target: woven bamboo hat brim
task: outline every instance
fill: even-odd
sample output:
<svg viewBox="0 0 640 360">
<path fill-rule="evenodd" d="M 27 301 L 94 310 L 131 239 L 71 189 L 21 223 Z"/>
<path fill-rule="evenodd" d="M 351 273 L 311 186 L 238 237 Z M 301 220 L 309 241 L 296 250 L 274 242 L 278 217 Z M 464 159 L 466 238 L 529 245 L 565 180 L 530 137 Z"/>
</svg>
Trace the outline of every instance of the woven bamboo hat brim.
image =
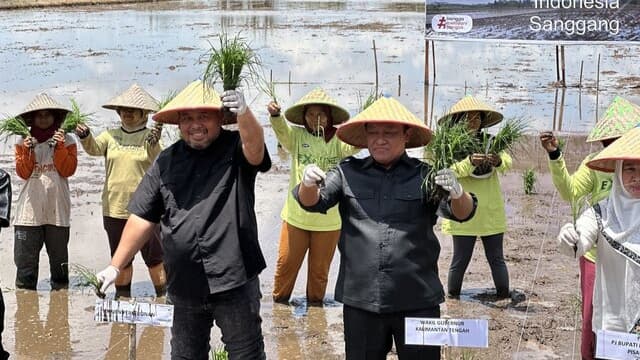
<svg viewBox="0 0 640 360">
<path fill-rule="evenodd" d="M 160 123 L 173 124 L 178 124 L 180 111 L 201 110 L 220 111 L 222 107 L 220 96 L 214 89 L 205 84 L 202 81 L 198 80 L 191 83 L 186 87 L 158 112 L 152 116 L 153 120 Z"/>
<path fill-rule="evenodd" d="M 346 122 L 350 117 L 348 111 L 338 105 L 336 101 L 327 95 L 325 91 L 320 88 L 316 88 L 304 96 L 295 104 L 285 111 L 285 118 L 289 121 L 296 124 L 304 125 L 304 107 L 307 105 L 311 105 L 315 104 L 320 105 L 328 105 L 331 109 L 333 121 L 333 125 L 337 125 Z"/>
<path fill-rule="evenodd" d="M 636 160 L 640 161 L 640 126 L 633 128 L 605 148 L 596 156 L 586 164 L 590 169 L 606 172 L 615 172 L 615 165 L 617 160 Z"/>
<path fill-rule="evenodd" d="M 408 148 L 419 147 L 428 144 L 431 139 L 432 131 L 399 102 L 392 98 L 381 97 L 363 111 L 347 122 L 339 126 L 338 125 L 337 136 L 344 142 L 360 148 L 367 148 L 367 141 L 365 124 L 370 123 L 389 123 L 406 125 L 414 129 L 406 146 Z"/>
<path fill-rule="evenodd" d="M 41 110 L 48 110 L 52 111 L 57 122 L 61 122 L 64 118 L 71 110 L 68 108 L 60 104 L 51 97 L 44 93 L 40 93 L 33 99 L 17 117 L 20 117 L 25 120 L 26 124 L 30 127 L 35 113 L 35 112 Z"/>
<path fill-rule="evenodd" d="M 591 131 L 586 141 L 592 142 L 618 138 L 640 123 L 640 106 L 634 104 L 620 97 L 616 96 L 607 109 L 604 115 Z"/>
<path fill-rule="evenodd" d="M 452 106 L 448 113 L 438 119 L 438 125 L 445 119 L 453 115 L 460 114 L 472 111 L 477 111 L 483 113 L 482 119 L 481 128 L 486 128 L 494 125 L 503 120 L 503 115 L 486 104 L 470 95 L 467 95 Z"/>
<path fill-rule="evenodd" d="M 158 109 L 158 101 L 137 84 L 133 84 L 124 92 L 112 99 L 106 104 L 101 107 L 116 111 L 120 108 L 134 108 L 149 112 L 156 112 Z"/>
</svg>

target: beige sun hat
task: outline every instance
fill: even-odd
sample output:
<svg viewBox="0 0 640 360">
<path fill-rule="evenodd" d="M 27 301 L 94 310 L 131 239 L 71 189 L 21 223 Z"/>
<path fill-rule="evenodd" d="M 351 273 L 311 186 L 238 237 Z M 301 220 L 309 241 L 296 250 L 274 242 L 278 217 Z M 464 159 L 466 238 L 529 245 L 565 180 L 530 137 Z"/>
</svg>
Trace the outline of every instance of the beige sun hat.
<svg viewBox="0 0 640 360">
<path fill-rule="evenodd" d="M 337 136 L 344 142 L 360 148 L 367 148 L 367 142 L 365 124 L 370 123 L 389 123 L 406 125 L 414 129 L 406 146 L 407 148 L 418 147 L 428 144 L 431 139 L 432 131 L 399 102 L 392 98 L 381 97 L 364 110 L 349 121 L 339 126 L 338 125 Z"/>
<path fill-rule="evenodd" d="M 634 104 L 617 95 L 607 109 L 604 115 L 591 131 L 586 141 L 591 142 L 607 140 L 618 138 L 640 123 L 640 106 Z"/>
<path fill-rule="evenodd" d="M 285 112 L 285 118 L 289 121 L 296 124 L 303 125 L 305 124 L 304 119 L 304 107 L 307 105 L 328 105 L 331 109 L 333 121 L 333 125 L 337 125 L 346 122 L 350 117 L 349 112 L 337 104 L 337 102 L 333 99 L 321 88 L 316 88 L 301 98 L 297 103 L 290 107 Z"/>
<path fill-rule="evenodd" d="M 452 106 L 448 113 L 438 119 L 438 124 L 448 117 L 456 114 L 460 114 L 473 111 L 478 111 L 483 115 L 482 117 L 481 128 L 486 128 L 496 124 L 503 120 L 503 115 L 488 105 L 474 97 L 470 95 L 467 95 Z"/>
<path fill-rule="evenodd" d="M 106 104 L 101 107 L 116 111 L 120 108 L 133 108 L 142 110 L 148 112 L 156 112 L 158 109 L 158 101 L 141 87 L 137 84 L 133 83 L 127 90 L 113 98 Z"/>
<path fill-rule="evenodd" d="M 640 160 L 640 124 L 627 132 L 610 145 L 605 148 L 585 165 L 594 170 L 606 172 L 614 172 L 617 159 L 618 160 Z"/>
<path fill-rule="evenodd" d="M 57 122 L 61 122 L 71 110 L 68 108 L 62 105 L 45 93 L 40 93 L 33 99 L 17 117 L 22 117 L 28 126 L 32 126 L 33 117 L 37 111 L 44 110 L 51 110 Z"/>
<path fill-rule="evenodd" d="M 202 82 L 198 80 L 189 84 L 158 112 L 152 116 L 153 120 L 160 123 L 173 124 L 178 124 L 179 116 L 179 111 L 200 110 L 208 110 L 221 112 L 222 104 L 219 94 L 212 88 Z"/>
</svg>

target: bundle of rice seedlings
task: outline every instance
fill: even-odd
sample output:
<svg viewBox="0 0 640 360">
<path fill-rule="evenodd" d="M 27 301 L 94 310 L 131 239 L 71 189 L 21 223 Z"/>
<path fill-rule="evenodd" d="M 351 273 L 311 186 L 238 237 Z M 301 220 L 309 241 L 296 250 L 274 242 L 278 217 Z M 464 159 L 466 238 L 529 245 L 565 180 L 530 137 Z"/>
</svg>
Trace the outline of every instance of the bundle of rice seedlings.
<svg viewBox="0 0 640 360">
<path fill-rule="evenodd" d="M 22 136 L 24 139 L 31 136 L 29 128 L 25 121 L 20 117 L 7 117 L 0 122 L 0 136 L 4 138 L 6 143 L 9 136 L 13 135 Z"/>
<path fill-rule="evenodd" d="M 527 123 L 524 119 L 516 119 L 514 120 L 506 121 L 500 130 L 493 136 L 488 135 L 485 131 L 483 138 L 476 151 L 477 153 L 492 154 L 498 154 L 503 151 L 512 152 L 515 145 L 523 136 L 527 128 L 528 128 Z"/>
<path fill-rule="evenodd" d="M 382 96 L 382 92 L 378 93 L 375 92 L 375 90 L 371 90 L 366 98 L 363 99 L 362 93 L 358 92 L 358 97 L 357 95 L 358 100 L 358 104 L 359 112 L 361 112 L 365 110 L 379 98 Z"/>
<path fill-rule="evenodd" d="M 66 133 L 73 133 L 78 125 L 84 125 L 88 124 L 93 113 L 82 113 L 79 106 L 75 100 L 71 98 L 72 111 L 68 113 L 59 128 L 63 130 Z M 55 140 L 49 138 L 49 146 L 55 146 Z"/>
<path fill-rule="evenodd" d="M 426 188 L 429 198 L 437 202 L 446 197 L 448 193 L 440 187 L 435 184 L 435 177 L 437 172 L 450 167 L 455 163 L 464 159 L 478 147 L 478 142 L 473 133 L 469 131 L 466 121 L 455 121 L 451 118 L 446 118 L 438 127 L 434 133 L 430 142 L 425 148 L 425 153 L 426 159 L 431 165 L 424 179 L 423 184 Z"/>
<path fill-rule="evenodd" d="M 208 57 L 207 65 L 203 77 L 203 81 L 212 88 L 220 80 L 223 85 L 223 90 L 234 90 L 239 86 L 241 82 L 249 78 L 254 79 L 259 79 L 258 67 L 260 63 L 257 55 L 239 35 L 230 38 L 224 33 L 219 36 L 219 46 L 217 47 L 210 43 L 211 48 L 207 55 Z"/>
<path fill-rule="evenodd" d="M 267 95 L 275 104 L 278 104 L 277 96 L 274 83 L 271 81 L 267 81 L 265 77 L 263 76 L 258 80 L 257 85 L 258 89 L 263 93 Z"/>
<path fill-rule="evenodd" d="M 70 267 L 73 272 L 80 277 L 80 286 L 92 288 L 97 296 L 100 298 L 105 298 L 106 295 L 100 291 L 101 285 L 102 287 L 102 282 L 98 280 L 94 271 L 94 270 L 77 263 L 72 263 Z"/>
</svg>

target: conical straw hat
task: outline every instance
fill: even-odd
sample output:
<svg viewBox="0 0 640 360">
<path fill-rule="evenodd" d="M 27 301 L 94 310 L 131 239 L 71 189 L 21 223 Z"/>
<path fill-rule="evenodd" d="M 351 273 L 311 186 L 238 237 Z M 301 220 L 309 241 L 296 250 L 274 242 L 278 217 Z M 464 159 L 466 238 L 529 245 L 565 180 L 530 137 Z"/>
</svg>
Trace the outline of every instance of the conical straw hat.
<svg viewBox="0 0 640 360">
<path fill-rule="evenodd" d="M 339 126 L 337 132 L 337 136 L 343 141 L 356 147 L 363 148 L 367 148 L 367 142 L 365 124 L 370 123 L 389 123 L 406 125 L 414 129 L 406 146 L 408 148 L 423 146 L 430 142 L 432 134 L 431 130 L 398 101 L 392 98 L 381 97 L 363 111 L 347 122 Z"/>
<path fill-rule="evenodd" d="M 482 113 L 482 122 L 480 127 L 483 128 L 489 127 L 498 123 L 503 120 L 503 115 L 486 104 L 470 95 L 467 95 L 452 106 L 448 113 L 438 119 L 438 125 L 445 119 L 452 115 L 464 113 L 472 111 L 477 111 Z"/>
<path fill-rule="evenodd" d="M 636 160 L 640 161 L 640 125 L 631 129 L 604 149 L 590 161 L 586 165 L 593 170 L 608 172 L 615 172 L 615 165 L 617 160 Z"/>
<path fill-rule="evenodd" d="M 221 113 L 222 103 L 219 94 L 212 88 L 208 86 L 201 81 L 198 80 L 191 83 L 180 92 L 174 98 L 152 117 L 154 121 L 161 123 L 174 124 L 178 124 L 179 116 L 179 111 L 200 110 L 204 110 L 217 111 Z"/>
<path fill-rule="evenodd" d="M 640 106 L 634 104 L 620 97 L 616 96 L 607 109 L 604 115 L 591 131 L 586 141 L 592 142 L 618 138 L 635 126 L 640 123 Z"/>
<path fill-rule="evenodd" d="M 346 122 L 350 117 L 348 111 L 338 105 L 335 100 L 328 96 L 324 90 L 320 88 L 316 88 L 304 96 L 295 104 L 285 111 L 285 118 L 289 121 L 296 124 L 304 125 L 304 107 L 307 105 L 317 104 L 318 105 L 328 105 L 331 109 L 333 121 L 333 125 L 337 125 Z"/>
<path fill-rule="evenodd" d="M 109 101 L 107 104 L 103 105 L 103 108 L 114 110 L 117 110 L 122 107 L 139 109 L 150 112 L 156 112 L 158 109 L 158 101 L 137 84 L 134 83 L 124 92 Z"/>
<path fill-rule="evenodd" d="M 60 104 L 51 97 L 45 93 L 40 93 L 33 99 L 17 117 L 23 118 L 28 126 L 32 126 L 32 121 L 36 111 L 43 110 L 50 110 L 54 115 L 56 122 L 61 122 L 64 118 L 71 110 L 68 108 Z"/>
</svg>

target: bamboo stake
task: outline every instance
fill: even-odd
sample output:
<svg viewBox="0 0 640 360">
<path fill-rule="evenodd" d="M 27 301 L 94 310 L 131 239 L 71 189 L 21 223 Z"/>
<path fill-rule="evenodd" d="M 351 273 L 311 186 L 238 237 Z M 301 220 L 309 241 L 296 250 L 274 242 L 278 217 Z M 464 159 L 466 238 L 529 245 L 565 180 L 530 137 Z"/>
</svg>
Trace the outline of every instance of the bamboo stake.
<svg viewBox="0 0 640 360">
<path fill-rule="evenodd" d="M 430 112 L 431 110 L 430 118 L 432 122 L 433 119 L 433 113 L 435 106 L 435 84 L 434 82 L 432 90 Z M 438 125 L 436 124 L 432 124 L 433 126 Z"/>
<path fill-rule="evenodd" d="M 433 81 L 435 85 L 436 79 L 436 60 L 435 45 L 435 41 L 431 41 L 432 49 L 432 54 L 433 72 Z"/>
<path fill-rule="evenodd" d="M 429 40 L 425 40 L 425 61 L 424 59 L 425 64 L 424 79 L 424 83 L 425 85 L 429 85 Z"/>
<path fill-rule="evenodd" d="M 562 83 L 562 87 L 566 87 L 566 80 L 565 61 L 565 52 L 564 50 L 565 48 L 563 44 L 560 49 L 561 51 L 561 62 L 562 80 L 561 78 Z"/>
<path fill-rule="evenodd" d="M 557 83 L 560 79 L 559 60 L 559 47 L 560 46 L 556 45 L 556 73 L 557 77 L 556 79 Z"/>
<path fill-rule="evenodd" d="M 584 60 L 581 61 L 580 73 L 579 88 L 582 88 L 583 71 Z"/>
<path fill-rule="evenodd" d="M 291 72 L 289 69 L 289 83 L 288 81 L 289 87 L 288 85 L 289 89 L 289 96 L 291 96 Z"/>
<path fill-rule="evenodd" d="M 129 344 L 127 345 L 129 346 L 128 351 L 129 351 L 128 356 L 128 360 L 136 360 L 136 324 L 129 324 L 128 331 Z"/>
<path fill-rule="evenodd" d="M 429 85 L 425 82 L 423 92 L 424 96 L 423 100 L 424 104 L 424 123 L 430 128 L 432 128 L 430 119 L 428 115 L 429 113 L 429 105 L 428 101 L 429 97 Z"/>
<path fill-rule="evenodd" d="M 375 67 L 375 94 L 378 94 L 378 89 L 379 85 L 378 80 L 378 71 L 377 54 L 375 42 L 375 40 L 372 40 L 373 44 L 374 63 Z"/>
<path fill-rule="evenodd" d="M 598 55 L 597 68 L 596 87 L 596 103 L 595 118 L 596 124 L 598 121 L 598 117 L 599 95 L 599 86 L 600 70 L 599 72 L 600 66 L 600 60 L 601 58 L 599 53 Z"/>
<path fill-rule="evenodd" d="M 402 96 L 401 95 L 401 76 L 399 73 L 398 78 L 398 97 Z"/>
<path fill-rule="evenodd" d="M 561 93 L 561 98 L 559 114 L 558 129 L 558 131 L 562 131 L 562 127 L 563 117 L 564 108 L 565 98 L 566 88 L 562 88 Z"/>
<path fill-rule="evenodd" d="M 556 130 L 556 115 L 557 111 L 558 93 L 558 88 L 555 89 L 554 109 L 553 116 L 553 121 L 552 128 L 555 132 Z"/>
</svg>

